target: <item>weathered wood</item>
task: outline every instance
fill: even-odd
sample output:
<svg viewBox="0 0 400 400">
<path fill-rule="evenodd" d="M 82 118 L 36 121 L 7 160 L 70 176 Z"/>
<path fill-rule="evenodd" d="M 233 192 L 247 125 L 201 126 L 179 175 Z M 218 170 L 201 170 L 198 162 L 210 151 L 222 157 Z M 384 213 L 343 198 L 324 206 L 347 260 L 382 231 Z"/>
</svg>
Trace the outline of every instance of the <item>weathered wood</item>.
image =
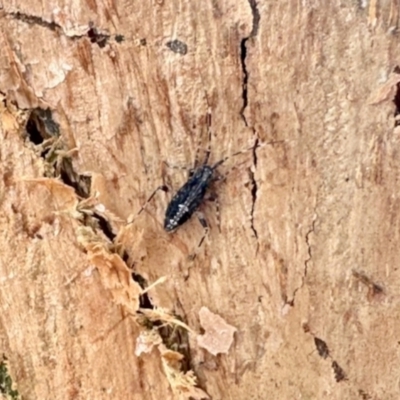
<svg viewBox="0 0 400 400">
<path fill-rule="evenodd" d="M 4 3 L 1 16 L 0 90 L 1 94 L 0 187 L 1 300 L 0 351 L 7 357 L 11 377 L 24 399 L 145 399 L 200 398 L 207 393 L 212 399 L 398 399 L 400 304 L 399 187 L 400 176 L 398 114 L 398 3 L 364 2 L 168 1 L 75 2 L 68 6 L 56 0 Z M 186 181 L 188 173 L 165 165 L 192 167 L 198 147 L 208 147 L 206 115 L 212 113 L 211 163 L 245 148 L 258 139 L 263 146 L 228 161 L 218 169 L 227 179 L 214 184 L 220 207 L 218 218 L 215 202 L 205 202 L 202 208 L 211 229 L 201 248 L 196 248 L 204 230 L 194 217 L 172 235 L 163 230 L 164 213 L 171 196 Z M 34 145 L 33 128 L 52 136 L 52 125 L 32 121 L 32 109 L 50 109 L 61 138 Z M 207 351 L 196 338 L 201 331 L 199 312 L 205 307 L 218 328 L 207 336 Z M 216 336 L 219 329 L 235 336 L 228 353 L 212 355 L 223 347 Z M 139 216 L 135 215 L 158 185 L 171 186 L 171 192 L 157 194 Z M 136 310 L 149 302 L 156 308 L 139 315 Z M 157 283 L 142 297 L 143 278 L 149 285 Z M 53 152 L 59 157 L 56 168 L 48 163 Z M 84 199 L 89 175 L 91 197 Z M 163 323 L 179 327 L 172 331 L 159 326 Z"/>
</svg>

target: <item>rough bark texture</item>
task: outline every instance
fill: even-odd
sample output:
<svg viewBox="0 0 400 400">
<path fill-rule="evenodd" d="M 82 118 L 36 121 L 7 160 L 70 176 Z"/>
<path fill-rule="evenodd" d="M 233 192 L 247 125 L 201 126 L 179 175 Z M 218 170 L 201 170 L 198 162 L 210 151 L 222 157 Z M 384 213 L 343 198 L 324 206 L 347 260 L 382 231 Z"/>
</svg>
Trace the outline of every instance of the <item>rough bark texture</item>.
<svg viewBox="0 0 400 400">
<path fill-rule="evenodd" d="M 78 2 L 51 1 L 11 1 L 2 4 L 0 74 L 1 109 L 0 178 L 0 350 L 8 360 L 7 370 L 23 399 L 164 399 L 187 398 L 238 399 L 399 399 L 400 262 L 400 160 L 397 116 L 400 49 L 398 34 L 399 3 L 394 1 L 295 1 L 215 0 Z M 162 228 L 165 209 L 173 193 L 186 181 L 188 173 L 165 165 L 192 167 L 197 153 L 208 146 L 207 113 L 211 112 L 211 163 L 252 145 L 256 139 L 263 145 L 227 161 L 218 170 L 228 178 L 212 185 L 220 203 L 206 202 L 201 208 L 211 228 L 203 247 L 197 248 L 204 231 L 195 217 L 171 235 Z M 163 184 L 172 188 L 169 193 L 158 192 L 140 215 L 136 215 L 154 189 Z M 198 340 L 201 320 L 207 336 Z"/>
</svg>

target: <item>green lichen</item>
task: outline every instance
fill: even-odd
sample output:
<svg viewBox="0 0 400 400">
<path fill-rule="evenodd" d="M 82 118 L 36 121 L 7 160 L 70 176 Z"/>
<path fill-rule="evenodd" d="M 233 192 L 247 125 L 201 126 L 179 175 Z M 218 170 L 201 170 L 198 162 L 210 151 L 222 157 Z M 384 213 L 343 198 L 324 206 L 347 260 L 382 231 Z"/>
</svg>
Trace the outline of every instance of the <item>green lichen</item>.
<svg viewBox="0 0 400 400">
<path fill-rule="evenodd" d="M 20 396 L 17 390 L 13 389 L 13 383 L 8 371 L 8 367 L 7 360 L 5 356 L 3 356 L 3 358 L 0 362 L 0 394 L 2 395 L 4 399 L 11 400 L 20 400 Z"/>
</svg>

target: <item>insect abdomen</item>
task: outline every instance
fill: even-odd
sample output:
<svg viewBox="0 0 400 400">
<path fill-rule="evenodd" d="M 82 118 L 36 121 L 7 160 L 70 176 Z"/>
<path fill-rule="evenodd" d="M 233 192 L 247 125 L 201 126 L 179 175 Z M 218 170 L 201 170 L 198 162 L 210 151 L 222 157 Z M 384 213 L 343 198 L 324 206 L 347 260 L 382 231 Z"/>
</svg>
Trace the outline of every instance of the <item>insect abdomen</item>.
<svg viewBox="0 0 400 400">
<path fill-rule="evenodd" d="M 167 208 L 165 216 L 164 227 L 165 231 L 171 231 L 184 223 L 189 219 L 199 206 L 203 200 L 207 189 L 212 179 L 213 171 L 212 167 L 205 165 L 195 170 L 193 175 L 178 191 L 172 199 Z"/>
</svg>

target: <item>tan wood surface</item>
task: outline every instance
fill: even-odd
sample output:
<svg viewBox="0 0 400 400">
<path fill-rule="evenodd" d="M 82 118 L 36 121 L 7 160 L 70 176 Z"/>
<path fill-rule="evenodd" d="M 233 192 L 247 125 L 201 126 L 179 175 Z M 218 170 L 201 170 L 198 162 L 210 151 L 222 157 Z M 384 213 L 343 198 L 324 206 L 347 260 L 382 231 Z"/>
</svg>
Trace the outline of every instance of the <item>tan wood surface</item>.
<svg viewBox="0 0 400 400">
<path fill-rule="evenodd" d="M 14 384 L 23 399 L 241 399 L 336 399 L 387 400 L 400 398 L 400 133 L 397 120 L 400 54 L 398 2 L 370 1 L 163 0 L 153 1 L 23 1 L 3 2 L 0 12 L 0 349 Z M 207 201 L 200 207 L 211 228 L 201 248 L 197 247 L 204 231 L 195 216 L 172 235 L 163 230 L 164 212 L 175 191 L 188 179 L 186 171 L 172 167 L 193 167 L 195 158 L 210 146 L 210 164 L 253 145 L 257 139 L 259 147 L 227 160 L 217 171 L 227 179 L 215 182 L 211 189 L 219 201 Z M 160 184 L 170 187 L 169 193 L 158 192 L 138 217 L 137 212 Z M 48 110 L 51 120 L 43 120 L 39 110 Z"/>
</svg>

